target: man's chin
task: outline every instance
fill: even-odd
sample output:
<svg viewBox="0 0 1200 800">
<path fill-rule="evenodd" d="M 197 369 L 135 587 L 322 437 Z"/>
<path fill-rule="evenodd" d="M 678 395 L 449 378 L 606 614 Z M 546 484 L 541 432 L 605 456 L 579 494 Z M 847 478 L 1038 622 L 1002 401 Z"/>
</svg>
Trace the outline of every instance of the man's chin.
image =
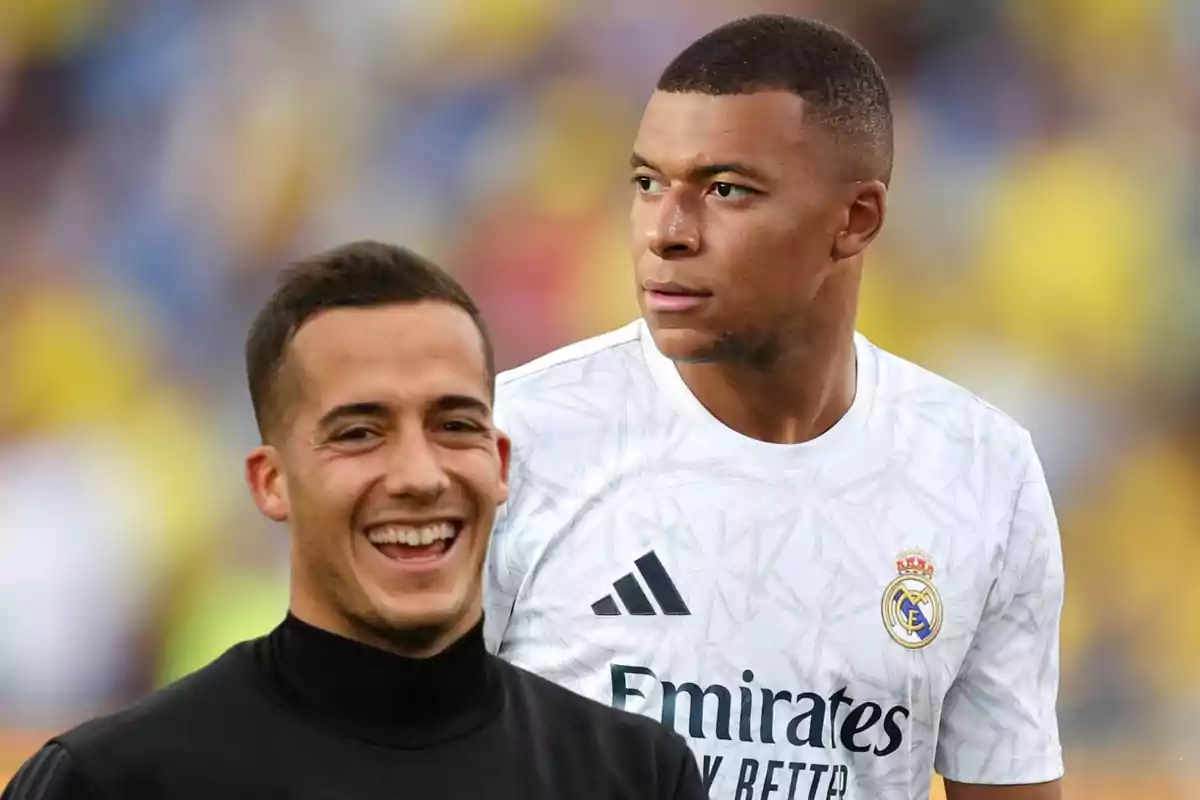
<svg viewBox="0 0 1200 800">
<path fill-rule="evenodd" d="M 673 327 L 667 328 L 651 326 L 651 332 L 656 346 L 662 355 L 675 362 L 688 363 L 708 363 L 721 360 L 722 343 L 721 338 L 710 333 L 692 328 Z"/>
<path fill-rule="evenodd" d="M 418 655 L 431 655 L 448 645 L 468 628 L 467 617 L 458 607 L 390 608 L 376 608 L 370 619 L 361 621 L 381 644 L 396 652 Z"/>
</svg>

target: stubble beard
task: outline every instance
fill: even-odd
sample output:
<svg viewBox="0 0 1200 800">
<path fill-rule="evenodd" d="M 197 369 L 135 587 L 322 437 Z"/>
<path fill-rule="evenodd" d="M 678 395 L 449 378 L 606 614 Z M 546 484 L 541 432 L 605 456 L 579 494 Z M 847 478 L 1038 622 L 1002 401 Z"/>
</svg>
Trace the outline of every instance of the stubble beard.
<svg viewBox="0 0 1200 800">
<path fill-rule="evenodd" d="M 745 367 L 757 372 L 769 373 L 778 363 L 783 352 L 782 339 L 778 334 L 769 332 L 742 333 L 726 330 L 720 334 L 704 348 L 692 354 L 672 359 L 679 363 L 705 365 L 715 365 L 720 364 Z"/>
</svg>

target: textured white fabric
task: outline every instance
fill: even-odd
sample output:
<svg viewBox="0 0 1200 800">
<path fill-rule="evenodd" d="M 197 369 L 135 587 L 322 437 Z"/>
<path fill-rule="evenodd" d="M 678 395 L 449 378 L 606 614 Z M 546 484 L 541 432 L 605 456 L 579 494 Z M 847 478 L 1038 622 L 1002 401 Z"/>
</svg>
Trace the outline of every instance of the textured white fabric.
<svg viewBox="0 0 1200 800">
<path fill-rule="evenodd" d="M 485 586 L 488 646 L 504 658 L 602 702 L 653 716 L 689 738 L 716 800 L 760 798 L 898 800 L 927 797 L 934 769 L 961 782 L 1005 784 L 1050 781 L 1063 773 L 1055 711 L 1063 576 L 1057 523 L 1038 459 L 1025 429 L 967 391 L 857 337 L 858 383 L 854 405 L 836 426 L 816 440 L 798 445 L 769 444 L 742 436 L 715 420 L 694 397 L 640 321 L 603 336 L 577 343 L 500 376 L 497 423 L 514 438 L 513 490 L 493 536 Z"/>
</svg>

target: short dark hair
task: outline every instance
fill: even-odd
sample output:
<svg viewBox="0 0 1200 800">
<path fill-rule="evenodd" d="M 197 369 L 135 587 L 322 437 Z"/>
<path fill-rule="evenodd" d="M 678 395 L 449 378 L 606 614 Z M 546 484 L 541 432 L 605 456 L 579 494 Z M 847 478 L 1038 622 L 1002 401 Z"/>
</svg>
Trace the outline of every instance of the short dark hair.
<svg viewBox="0 0 1200 800">
<path fill-rule="evenodd" d="M 261 309 L 251 326 L 244 351 L 250 395 L 260 434 L 265 442 L 283 418 L 283 406 L 277 384 L 288 346 L 298 330 L 320 311 L 339 308 L 365 308 L 430 300 L 446 302 L 467 311 L 480 332 L 488 373 L 490 390 L 494 392 L 495 362 L 492 342 L 479 309 L 464 288 L 442 268 L 408 249 L 373 241 L 357 241 L 298 260 L 281 271 L 275 292 Z"/>
<path fill-rule="evenodd" d="M 666 67 L 656 87 L 660 91 L 674 93 L 688 92 L 715 95 L 747 94 L 764 91 L 789 91 L 803 98 L 814 119 L 824 126 L 847 151 L 857 172 L 890 183 L 893 155 L 893 135 L 889 91 L 880 67 L 866 49 L 844 32 L 819 21 L 784 15 L 759 14 L 732 21 L 706 34 L 687 47 Z"/>
</svg>

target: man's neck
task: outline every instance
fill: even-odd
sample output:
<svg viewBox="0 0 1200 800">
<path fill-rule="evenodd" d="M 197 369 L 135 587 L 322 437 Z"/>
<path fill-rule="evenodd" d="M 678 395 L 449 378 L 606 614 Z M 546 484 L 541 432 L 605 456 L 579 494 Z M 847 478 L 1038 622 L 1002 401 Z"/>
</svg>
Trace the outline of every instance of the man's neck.
<svg viewBox="0 0 1200 800">
<path fill-rule="evenodd" d="M 496 716 L 503 706 L 504 694 L 497 677 L 495 661 L 486 654 L 481 621 L 451 645 L 430 658 L 408 658 L 313 625 L 290 613 L 281 625 L 259 642 L 256 653 L 274 688 L 281 690 L 285 700 L 303 713 L 356 738 L 387 747 L 421 748 L 464 736 Z"/>
<path fill-rule="evenodd" d="M 770 443 L 795 444 L 815 439 L 833 427 L 850 409 L 856 393 L 857 370 L 853 325 L 848 330 L 790 351 L 766 370 L 735 362 L 701 363 L 679 363 L 677 367 L 683 381 L 703 406 L 724 425 L 745 436 Z"/>
</svg>

